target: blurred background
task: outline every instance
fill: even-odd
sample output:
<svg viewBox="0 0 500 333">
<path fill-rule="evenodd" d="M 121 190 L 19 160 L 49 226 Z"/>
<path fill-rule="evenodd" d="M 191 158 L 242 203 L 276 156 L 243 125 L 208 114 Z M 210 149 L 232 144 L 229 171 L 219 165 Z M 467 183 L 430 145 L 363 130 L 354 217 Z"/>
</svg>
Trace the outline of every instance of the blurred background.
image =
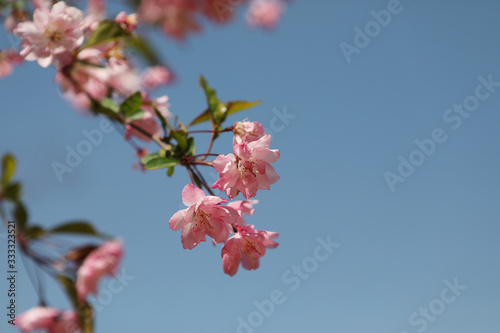
<svg viewBox="0 0 500 333">
<path fill-rule="evenodd" d="M 279 232 L 279 248 L 266 252 L 257 271 L 240 270 L 234 278 L 223 274 L 219 249 L 206 242 L 191 250 L 183 250 L 179 232 L 170 231 L 167 220 L 182 206 L 181 190 L 190 180 L 180 167 L 170 179 L 163 170 L 143 172 L 133 170 L 134 152 L 117 130 L 104 136 L 103 141 L 59 182 L 51 163 L 64 163 L 68 146 L 74 148 L 84 139 L 83 130 L 99 129 L 99 120 L 73 110 L 53 83 L 54 69 L 43 69 L 31 61 L 15 68 L 13 75 L 0 81 L 0 153 L 11 152 L 17 157 L 19 168 L 16 178 L 24 182 L 24 196 L 32 221 L 48 227 L 72 219 L 90 219 L 100 231 L 123 238 L 126 253 L 120 280 L 104 279 L 99 286 L 103 294 L 89 300 L 96 310 L 96 332 L 307 332 L 411 332 L 496 333 L 500 331 L 499 206 L 500 84 L 499 9 L 498 1 L 320 0 L 290 3 L 277 29 L 270 31 L 248 29 L 240 7 L 233 23 L 220 27 L 208 24 L 203 32 L 179 44 L 153 32 L 153 43 L 177 74 L 177 83 L 158 90 L 154 96 L 169 95 L 170 111 L 187 123 L 207 106 L 196 79 L 202 73 L 223 100 L 263 100 L 260 106 L 228 118 L 228 124 L 246 118 L 261 122 L 272 135 L 272 147 L 281 151 L 281 159 L 273 165 L 282 178 L 267 191 L 259 191 L 255 214 L 245 220 L 260 229 Z M 36 294 L 23 268 L 18 275 L 18 313 L 37 305 Z M 56 285 L 46 278 L 49 306 L 68 308 L 70 304 Z M 231 149 L 231 134 L 217 140 L 213 152 L 228 154 Z M 0 38 L 0 48 L 9 48 L 11 41 L 3 29 Z M 1 332 L 15 332 L 2 313 Z M 6 300 L 7 280 L 0 279 L 1 301 Z M 196 136 L 200 152 L 207 136 Z M 422 150 L 414 141 L 427 142 L 427 155 Z M 468 103 L 461 113 L 455 112 L 464 102 Z M 205 169 L 208 182 L 215 181 Z M 3 254 L 7 244 L 0 238 Z M 429 143 L 437 129 L 438 138 Z"/>
</svg>

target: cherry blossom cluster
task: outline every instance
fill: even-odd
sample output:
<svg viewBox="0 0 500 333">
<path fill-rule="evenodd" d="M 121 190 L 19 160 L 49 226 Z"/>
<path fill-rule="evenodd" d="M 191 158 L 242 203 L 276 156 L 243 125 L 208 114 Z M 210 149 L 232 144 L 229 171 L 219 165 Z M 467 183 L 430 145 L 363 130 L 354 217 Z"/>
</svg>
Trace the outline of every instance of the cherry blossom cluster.
<svg viewBox="0 0 500 333">
<path fill-rule="evenodd" d="M 78 248 L 72 251 L 66 256 L 66 260 L 72 259 L 77 266 L 75 287 L 79 303 L 85 302 L 86 297 L 91 294 L 97 295 L 97 286 L 99 281 L 102 277 L 115 275 L 123 254 L 122 242 L 118 240 L 106 241 L 98 247 L 92 247 L 91 252 L 83 251 L 83 256 L 74 254 L 82 252 L 82 250 Z M 29 332 L 35 330 L 45 329 L 50 333 L 69 333 L 80 332 L 80 328 L 77 311 L 69 310 L 63 311 L 58 309 L 42 306 L 37 306 L 26 311 L 18 316 L 14 324 L 24 332 Z M 62 266 L 56 261 L 53 265 L 58 270 L 68 271 L 69 265 Z M 65 273 L 71 273 L 71 268 L 70 271 Z"/>
<path fill-rule="evenodd" d="M 278 237 L 278 233 L 254 229 L 254 225 L 246 224 L 243 215 L 253 215 L 254 211 L 253 205 L 259 201 L 249 199 L 256 196 L 257 190 L 262 189 L 268 190 L 279 178 L 271 164 L 279 159 L 280 155 L 278 150 L 270 149 L 270 135 L 265 133 L 261 123 L 244 121 L 236 123 L 233 127 L 234 136 L 233 141 L 233 154 L 220 155 L 212 162 L 215 169 L 219 174 L 219 179 L 211 186 L 227 193 L 228 198 L 233 199 L 241 192 L 245 199 L 231 202 L 215 195 L 207 196 L 204 191 L 191 184 L 186 185 L 182 192 L 182 201 L 188 208 L 176 212 L 169 221 L 170 228 L 175 231 L 182 229 L 181 236 L 181 241 L 185 249 L 193 249 L 201 242 L 205 242 L 207 235 L 213 239 L 213 243 L 225 243 L 222 249 L 223 271 L 230 276 L 235 275 L 240 264 L 247 270 L 257 269 L 259 265 L 259 260 L 265 253 L 267 248 L 275 248 L 279 244 L 272 240 Z"/>
<path fill-rule="evenodd" d="M 130 139 L 133 135 L 140 140 L 150 142 L 152 135 L 160 136 L 161 130 L 156 119 L 158 111 L 164 119 L 170 118 L 166 95 L 155 98 L 150 97 L 149 91 L 170 82 L 173 76 L 168 69 L 159 65 L 148 67 L 140 74 L 131 64 L 124 51 L 126 45 L 124 37 L 95 42 L 96 36 L 102 36 L 101 32 L 108 35 L 110 30 L 117 30 L 117 34 L 132 38 L 137 23 L 136 14 L 128 15 L 124 12 L 120 12 L 113 21 L 104 20 L 104 4 L 98 0 L 91 0 L 88 6 L 86 16 L 80 9 L 66 5 L 62 0 L 52 6 L 48 3 L 39 2 L 33 14 L 33 21 L 24 21 L 17 24 L 13 32 L 22 39 L 20 56 L 29 61 L 37 61 L 41 67 L 55 66 L 56 70 L 55 80 L 60 86 L 64 94 L 75 107 L 84 110 L 95 108 L 95 104 L 108 97 L 123 98 L 142 89 L 140 110 L 145 111 L 125 123 L 125 138 Z M 0 65 L 13 63 L 17 59 L 10 56 L 3 62 L 0 56 Z"/>
<path fill-rule="evenodd" d="M 65 333 L 88 332 L 92 330 L 93 317 L 92 309 L 86 300 L 89 294 L 97 294 L 99 281 L 104 277 L 115 275 L 123 255 L 123 248 L 122 241 L 118 239 L 109 240 L 109 236 L 101 234 L 88 222 L 79 220 L 64 222 L 49 228 L 45 228 L 37 224 L 30 223 L 28 212 L 21 198 L 21 183 L 13 179 L 16 168 L 16 162 L 13 156 L 5 153 L 0 162 L 0 218 L 5 221 L 11 220 L 7 216 L 6 212 L 8 208 L 12 208 L 12 219 L 16 221 L 15 245 L 19 248 L 22 255 L 28 257 L 34 265 L 34 270 L 28 270 L 28 274 L 38 294 L 39 301 L 38 306 L 32 308 L 13 318 L 8 322 L 18 327 L 23 332 L 44 330 L 50 333 Z M 63 288 L 72 304 L 74 310 L 61 310 L 56 308 L 48 307 L 43 284 L 38 283 L 40 270 L 52 277 Z M 92 244 L 67 247 L 69 242 L 60 243 L 59 238 L 61 234 L 70 234 L 96 237 L 106 240 L 97 245 Z"/>
<path fill-rule="evenodd" d="M 185 39 L 189 33 L 195 33 L 202 30 L 201 22 L 203 18 L 216 23 L 225 23 L 230 21 L 238 8 L 245 4 L 249 3 L 246 13 L 246 20 L 249 26 L 253 27 L 274 28 L 279 21 L 285 8 L 287 0 L 144 0 L 132 3 L 138 15 L 127 16 L 124 12 L 117 15 L 116 20 L 122 23 L 132 30 L 136 26 L 138 21 L 159 27 L 167 35 L 178 40 Z M 0 0 L 0 11 L 3 7 L 10 9 L 4 24 L 5 28 L 9 31 L 14 31 L 17 25 L 21 22 L 27 21 L 30 14 L 26 2 L 15 0 Z M 105 11 L 105 5 L 104 0 L 89 0 L 87 10 L 88 16 L 84 18 L 86 24 L 85 28 L 89 28 L 102 18 Z M 73 36 L 68 36 L 65 40 L 74 39 L 73 43 L 78 41 L 78 36 L 86 32 L 79 29 L 74 30 L 71 24 L 83 19 L 79 13 L 71 9 L 56 12 L 62 16 L 68 15 L 67 19 L 63 20 L 63 27 L 70 29 Z M 50 8 L 53 2 L 49 0 L 32 0 L 32 5 L 35 9 Z M 49 35 L 48 38 L 57 39 L 57 35 Z M 37 17 L 36 22 L 43 23 Z"/>
<path fill-rule="evenodd" d="M 223 129 L 222 124 L 228 115 L 253 107 L 259 103 L 242 101 L 222 102 L 201 75 L 199 82 L 207 98 L 208 108 L 187 125 L 172 117 L 167 96 L 151 97 L 152 91 L 173 81 L 174 76 L 169 68 L 162 65 L 146 41 L 135 32 L 139 23 L 151 24 L 161 28 L 164 33 L 176 39 L 184 39 L 189 33 L 201 31 L 200 19 L 204 17 L 218 23 L 228 22 L 239 5 L 249 3 L 246 19 L 249 25 L 272 28 L 277 24 L 285 8 L 285 0 L 144 0 L 133 3 L 137 13 L 120 12 L 112 19 L 107 18 L 105 0 L 88 0 L 85 12 L 62 1 L 40 0 L 0 0 L 0 18 L 8 11 L 4 24 L 6 29 L 21 39 L 21 50 L 0 50 L 0 78 L 8 76 L 14 67 L 24 61 L 36 61 L 43 69 L 52 66 L 55 70 L 55 80 L 65 96 L 75 107 L 101 115 L 123 126 L 124 137 L 134 148 L 142 170 L 167 169 L 167 175 L 171 176 L 176 166 L 185 167 L 192 182 L 182 190 L 182 201 L 188 207 L 175 213 L 168 222 L 172 230 L 181 230 L 181 241 L 184 248 L 193 249 L 209 235 L 214 245 L 224 243 L 221 252 L 223 271 L 231 277 L 236 274 L 240 265 L 247 270 L 257 269 L 267 249 L 276 248 L 278 233 L 256 229 L 253 224 L 247 224 L 244 217 L 254 215 L 257 190 L 267 190 L 280 178 L 271 164 L 279 160 L 280 152 L 270 148 L 270 137 L 259 122 L 241 121 Z M 45 330 L 52 333 L 92 332 L 93 320 L 92 309 L 87 302 L 87 297 L 98 292 L 100 278 L 115 275 L 123 254 L 123 246 L 120 240 L 107 241 L 98 246 L 75 248 L 55 259 L 41 255 L 30 246 L 55 233 L 77 233 L 102 237 L 89 223 L 71 222 L 51 229 L 29 224 L 27 214 L 19 197 L 20 184 L 10 182 L 15 164 L 11 155 L 2 159 L 0 179 L 0 216 L 5 220 L 1 200 L 10 200 L 14 207 L 13 215 L 20 225 L 19 240 L 23 254 L 32 259 L 35 264 L 53 276 L 65 290 L 71 300 L 74 310 L 62 310 L 46 306 L 43 293 L 39 291 L 40 305 L 20 314 L 15 322 L 22 332 Z M 211 154 L 212 142 L 224 132 L 233 132 L 232 154 Z M 211 137 L 206 154 L 197 154 L 192 133 L 211 132 Z M 150 65 L 141 72 L 126 52 L 134 47 Z M 215 169 L 220 178 L 213 184 L 208 184 L 199 170 L 198 166 L 207 166 Z M 148 154 L 149 148 L 140 146 L 135 140 L 159 145 L 158 152 Z M 210 121 L 212 130 L 189 130 L 190 126 Z M 212 189 L 219 189 L 228 199 L 215 195 Z M 245 200 L 232 201 L 241 193 Z M 213 161 L 205 160 L 210 156 L 217 156 Z"/>
<path fill-rule="evenodd" d="M 34 10 L 33 21 L 26 21 L 18 23 L 12 32 L 21 38 L 21 50 L 20 54 L 25 60 L 38 62 L 40 66 L 45 67 L 52 65 L 56 68 L 56 79 L 64 93 L 76 106 L 82 109 L 89 109 L 92 101 L 104 99 L 112 91 L 123 96 L 127 96 L 140 89 L 150 90 L 171 81 L 171 72 L 163 66 L 154 66 L 146 69 L 141 76 L 131 64 L 123 51 L 125 44 L 123 40 L 118 38 L 112 39 L 108 42 L 92 43 L 89 39 L 97 30 L 116 29 L 116 24 L 100 25 L 105 21 L 103 4 L 98 1 L 90 1 L 86 15 L 78 8 L 72 7 L 61 1 L 50 7 L 42 5 Z M 132 33 L 137 24 L 136 14 L 128 15 L 124 12 L 120 12 L 114 20 L 124 31 Z"/>
<path fill-rule="evenodd" d="M 203 16 L 214 22 L 221 23 L 228 22 L 233 17 L 237 7 L 242 5 L 247 2 L 250 2 L 247 12 L 246 18 L 249 25 L 256 27 L 274 28 L 279 21 L 285 6 L 284 0 L 176 0 L 144 0 L 140 2 L 138 10 L 139 20 L 152 24 L 158 25 L 162 29 L 165 34 L 177 39 L 184 39 L 188 33 L 201 31 L 201 26 L 199 18 Z"/>
</svg>

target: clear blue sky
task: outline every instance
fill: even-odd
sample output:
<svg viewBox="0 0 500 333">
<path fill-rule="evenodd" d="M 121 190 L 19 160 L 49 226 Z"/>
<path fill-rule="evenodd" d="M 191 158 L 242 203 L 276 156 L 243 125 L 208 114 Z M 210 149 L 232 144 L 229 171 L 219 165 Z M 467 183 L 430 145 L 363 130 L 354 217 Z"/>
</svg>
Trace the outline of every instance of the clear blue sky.
<svg viewBox="0 0 500 333">
<path fill-rule="evenodd" d="M 191 251 L 181 249 L 180 233 L 169 230 L 168 220 L 181 204 L 180 192 L 189 179 L 181 168 L 168 180 L 163 171 L 142 173 L 132 170 L 133 152 L 118 133 L 110 133 L 61 184 L 50 167 L 53 161 L 64 162 L 67 145 L 74 147 L 84 138 L 81 130 L 98 128 L 98 120 L 75 113 L 59 95 L 53 80 L 54 70 L 44 70 L 30 62 L 16 68 L 14 75 L 0 82 L 0 153 L 10 151 L 19 158 L 19 179 L 25 183 L 25 197 L 32 219 L 47 226 L 75 218 L 91 219 L 101 231 L 121 236 L 127 251 L 123 264 L 127 275 L 135 277 L 105 305 L 98 303 L 97 332 L 300 332 L 389 333 L 412 332 L 495 333 L 500 331 L 499 215 L 500 86 L 479 87 L 479 76 L 500 83 L 499 4 L 495 1 L 401 1 L 399 8 L 390 1 L 295 1 L 287 10 L 279 27 L 274 32 L 250 31 L 241 19 L 223 28 L 211 27 L 180 45 L 156 36 L 154 42 L 180 77 L 176 85 L 157 91 L 170 97 L 171 111 L 187 122 L 206 106 L 196 80 L 202 73 L 223 99 L 263 99 L 263 103 L 252 111 L 230 118 L 230 122 L 248 117 L 275 131 L 271 145 L 282 153 L 275 167 L 282 179 L 268 191 L 258 192 L 256 214 L 246 220 L 262 229 L 280 232 L 278 249 L 269 250 L 257 271 L 240 270 L 234 278 L 224 275 L 221 268 L 220 249 L 206 243 Z M 354 45 L 355 26 L 364 30 L 367 23 L 373 38 L 347 61 L 339 45 L 343 42 Z M 24 272 L 20 272 L 18 309 L 22 311 L 36 305 L 35 293 Z M 396 183 L 392 192 L 384 174 L 389 171 L 398 177 L 399 157 L 410 159 L 419 164 Z M 388 8 L 396 12 L 379 32 L 370 12 Z M 68 307 L 61 292 L 49 282 L 51 307 Z M 330 253 L 318 248 L 318 238 L 328 239 L 341 245 Z M 296 116 L 281 128 L 274 110 Z M 230 137 L 215 144 L 215 152 L 229 153 Z M 429 156 L 418 152 L 415 140 L 426 141 Z M 452 109 L 465 101 L 473 111 L 462 111 L 466 118 Z M 268 306 L 271 298 L 279 303 L 258 313 L 254 302 Z M 1 332 L 15 332 L 6 323 L 2 311 Z M 10 45 L 4 32 L 0 34 L 1 48 Z M 1 300 L 5 300 L 6 281 L 0 281 Z M 434 150 L 428 142 L 433 132 L 438 134 Z M 294 272 L 295 264 L 311 272 Z M 109 280 L 104 280 L 100 289 L 109 289 Z"/>
</svg>

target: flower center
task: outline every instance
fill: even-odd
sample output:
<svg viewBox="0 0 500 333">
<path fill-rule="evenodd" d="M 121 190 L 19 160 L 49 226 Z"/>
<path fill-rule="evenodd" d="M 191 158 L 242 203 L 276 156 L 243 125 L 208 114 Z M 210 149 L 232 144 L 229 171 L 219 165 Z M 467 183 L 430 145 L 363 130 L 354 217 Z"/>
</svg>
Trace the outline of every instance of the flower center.
<svg viewBox="0 0 500 333">
<path fill-rule="evenodd" d="M 258 250 L 256 247 L 254 242 L 244 237 L 243 242 L 242 250 L 244 254 L 256 253 L 262 256 L 262 254 Z"/>
<path fill-rule="evenodd" d="M 198 209 L 196 213 L 194 228 L 199 230 L 200 229 L 204 229 L 208 231 L 214 228 L 213 227 L 210 222 L 209 218 L 211 217 L 211 214 L 207 214 L 206 212 L 201 209 Z"/>
<path fill-rule="evenodd" d="M 55 28 L 50 28 L 47 30 L 46 30 L 45 34 L 49 40 L 56 44 L 60 42 L 62 40 L 63 34 L 54 27 Z"/>
<path fill-rule="evenodd" d="M 236 161 L 237 169 L 239 173 L 241 178 L 255 177 L 258 172 L 257 170 L 254 170 L 254 162 L 249 160 L 245 161 L 243 161 L 240 157 L 236 156 Z"/>
</svg>

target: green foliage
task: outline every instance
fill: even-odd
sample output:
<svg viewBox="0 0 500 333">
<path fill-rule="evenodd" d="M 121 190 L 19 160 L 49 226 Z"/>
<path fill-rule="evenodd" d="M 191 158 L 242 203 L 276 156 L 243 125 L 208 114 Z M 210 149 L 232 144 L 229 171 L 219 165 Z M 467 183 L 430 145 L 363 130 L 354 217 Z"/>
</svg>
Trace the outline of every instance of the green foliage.
<svg viewBox="0 0 500 333">
<path fill-rule="evenodd" d="M 179 130 L 177 131 L 172 131 L 172 135 L 175 139 L 177 141 L 178 145 L 182 151 L 185 151 L 188 145 L 187 140 L 187 134 L 185 131 Z"/>
<path fill-rule="evenodd" d="M 13 215 L 15 219 L 17 227 L 21 231 L 25 228 L 28 218 L 28 214 L 24 206 L 21 202 L 17 201 L 15 204 Z"/>
<path fill-rule="evenodd" d="M 260 101 L 255 101 L 251 102 L 243 101 L 232 101 L 226 103 L 227 109 L 227 114 L 225 115 L 230 115 L 239 112 L 253 107 L 258 105 L 262 102 Z"/>
<path fill-rule="evenodd" d="M 160 169 L 173 167 L 179 164 L 180 160 L 176 158 L 157 157 L 151 159 L 146 163 L 145 164 L 145 168 L 148 169 Z"/>
<path fill-rule="evenodd" d="M 167 129 L 169 126 L 168 122 L 164 117 L 160 111 L 154 105 L 154 110 L 157 116 L 160 120 L 162 127 L 164 131 L 164 133 L 167 133 Z"/>
<path fill-rule="evenodd" d="M 16 182 L 17 183 L 12 183 L 8 184 L 4 191 L 3 191 L 5 198 L 15 202 L 20 200 L 21 192 L 22 187 L 20 183 Z"/>
<path fill-rule="evenodd" d="M 214 89 L 210 87 L 204 77 L 200 75 L 199 79 L 199 83 L 203 90 L 204 90 L 209 110 L 209 117 L 214 125 L 217 126 L 222 122 L 226 108 L 224 104 L 219 100 Z"/>
<path fill-rule="evenodd" d="M 141 158 L 141 163 L 145 165 L 147 162 L 153 159 L 160 157 L 164 157 L 166 156 L 162 156 L 158 153 L 154 153 L 147 155 Z"/>
<path fill-rule="evenodd" d="M 100 102 L 102 107 L 106 108 L 110 110 L 115 113 L 118 113 L 120 109 L 120 105 L 116 102 L 113 100 L 109 98 L 102 98 Z"/>
<path fill-rule="evenodd" d="M 30 239 L 35 239 L 43 237 L 46 233 L 44 229 L 40 226 L 36 225 L 32 225 L 24 229 L 24 235 Z"/>
<path fill-rule="evenodd" d="M 2 159 L 2 166 L 1 181 L 2 189 L 6 189 L 11 179 L 15 172 L 16 165 L 15 160 L 13 156 L 9 154 L 5 154 Z"/>
<path fill-rule="evenodd" d="M 82 234 L 96 236 L 100 236 L 100 233 L 94 228 L 90 222 L 84 221 L 70 221 L 57 226 L 50 229 L 46 232 L 53 233 L 67 233 Z"/>
<path fill-rule="evenodd" d="M 126 118 L 132 115 L 138 111 L 143 102 L 142 95 L 140 91 L 138 91 L 133 94 L 129 96 L 124 100 L 120 106 L 119 111 L 120 115 L 121 114 Z"/>
<path fill-rule="evenodd" d="M 137 110 L 129 114 L 126 118 L 127 121 L 133 121 L 142 119 L 145 113 L 145 111 L 143 110 Z"/>
<path fill-rule="evenodd" d="M 114 41 L 128 37 L 132 34 L 127 30 L 123 28 L 120 24 L 112 20 L 106 20 L 101 22 L 95 31 L 93 31 L 86 41 L 82 48 L 93 47 L 107 42 Z"/>
<path fill-rule="evenodd" d="M 102 99 L 105 101 L 104 104 L 102 102 L 92 101 L 91 104 L 91 110 L 96 114 L 102 114 L 108 117 L 110 120 L 115 121 L 119 121 L 119 114 L 117 113 L 116 106 L 112 103 L 113 101 L 109 99 Z"/>
<path fill-rule="evenodd" d="M 196 173 L 192 172 L 193 179 L 198 188 L 202 189 L 202 184 L 203 184 L 201 179 L 200 179 Z"/>
<path fill-rule="evenodd" d="M 260 104 L 260 101 L 246 102 L 248 101 L 232 101 L 223 103 L 218 98 L 214 89 L 210 87 L 204 77 L 200 75 L 199 83 L 205 93 L 208 105 L 208 108 L 195 118 L 189 125 L 190 126 L 207 121 L 211 121 L 214 129 L 219 128 L 221 123 L 225 120 L 228 115 L 236 113 L 250 108 Z"/>
</svg>

